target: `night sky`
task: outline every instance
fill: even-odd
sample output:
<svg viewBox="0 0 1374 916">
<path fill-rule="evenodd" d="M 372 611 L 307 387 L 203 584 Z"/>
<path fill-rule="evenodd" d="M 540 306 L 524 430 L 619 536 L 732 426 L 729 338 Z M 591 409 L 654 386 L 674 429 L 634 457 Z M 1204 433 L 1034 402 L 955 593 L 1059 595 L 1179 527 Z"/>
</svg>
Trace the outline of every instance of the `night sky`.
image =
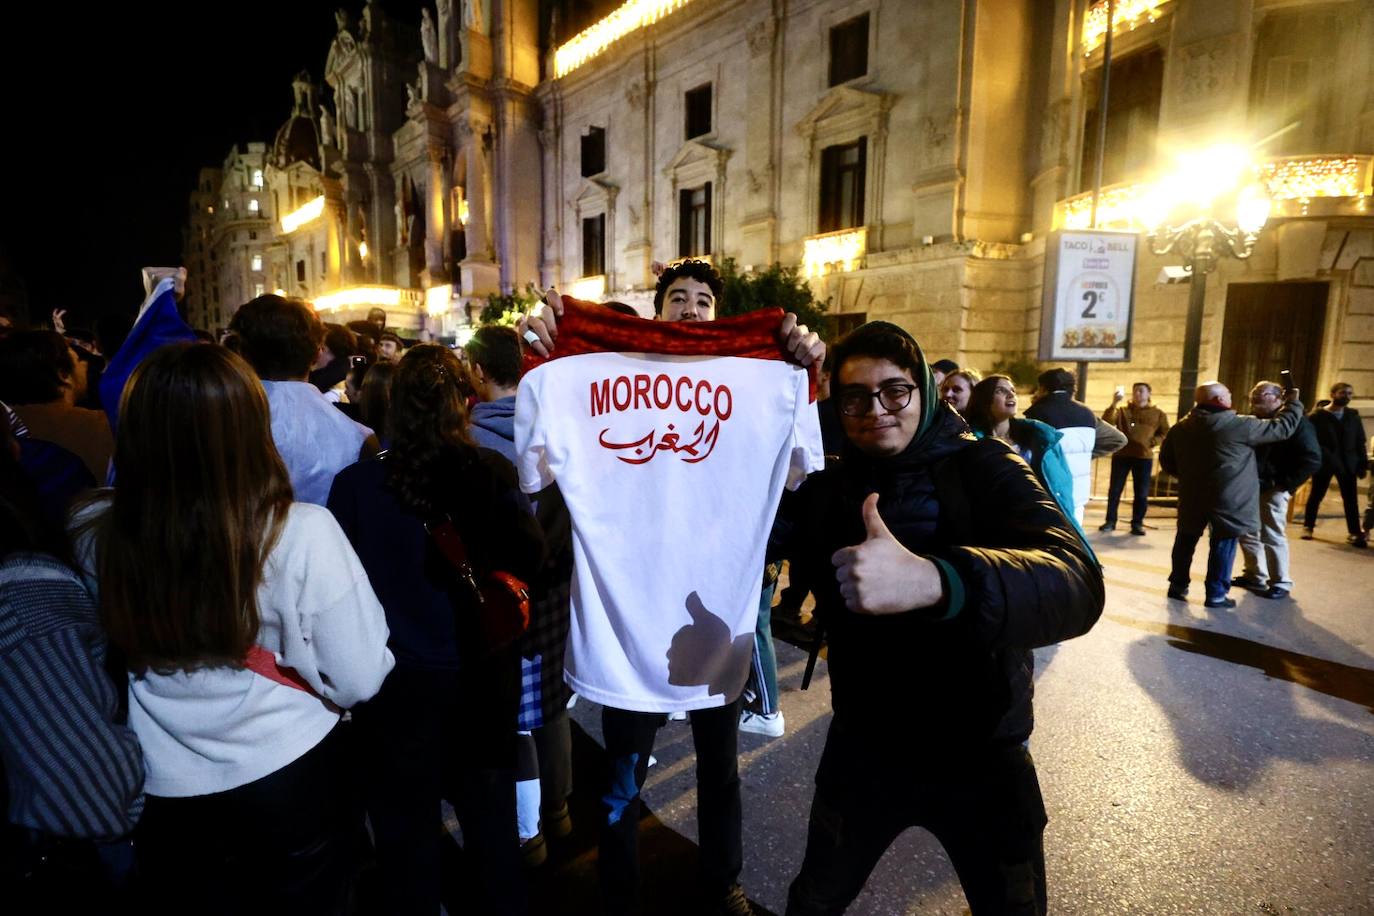
<svg viewBox="0 0 1374 916">
<path fill-rule="evenodd" d="M 91 5 L 48 1 L 8 5 L 0 32 L 0 154 L 3 196 L 0 206 L 0 268 L 9 287 L 16 273 L 28 289 L 31 321 L 44 320 L 54 306 L 69 308 L 68 325 L 80 326 L 107 309 L 134 310 L 142 299 L 141 266 L 179 264 L 188 197 L 200 167 L 219 165 L 234 142 L 270 141 L 292 110 L 291 79 L 304 68 L 323 86 L 323 67 L 335 29 L 334 10 L 343 4 L 358 18 L 362 0 L 290 0 L 269 4 L 140 3 Z M 421 0 L 378 0 L 392 18 L 418 25 Z"/>
</svg>

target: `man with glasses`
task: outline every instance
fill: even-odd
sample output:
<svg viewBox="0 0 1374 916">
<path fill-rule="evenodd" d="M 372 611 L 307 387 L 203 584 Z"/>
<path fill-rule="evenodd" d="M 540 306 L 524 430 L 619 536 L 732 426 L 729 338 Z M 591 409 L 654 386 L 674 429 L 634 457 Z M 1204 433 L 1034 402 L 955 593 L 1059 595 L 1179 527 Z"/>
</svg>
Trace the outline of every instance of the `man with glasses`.
<svg viewBox="0 0 1374 916">
<path fill-rule="evenodd" d="M 932 373 L 918 345 L 904 330 L 887 322 L 869 322 L 834 347 L 834 392 L 846 437 L 840 462 L 813 476 L 784 501 L 769 552 L 815 568 L 831 563 L 835 575 L 816 578 L 817 613 L 826 634 L 834 714 L 817 774 L 804 863 L 789 892 L 789 916 L 842 913 L 861 891 L 869 874 L 895 837 L 911 826 L 923 826 L 943 842 L 974 913 L 1044 913 L 1046 896 L 1042 833 L 1047 819 L 1027 741 L 1032 730 L 1032 649 L 1086 633 L 1102 612 L 1104 593 L 1100 569 L 1024 461 L 999 439 L 974 440 L 959 415 L 939 400 Z"/>
<path fill-rule="evenodd" d="M 1289 502 L 1294 491 L 1320 468 L 1322 457 L 1314 428 L 1306 417 L 1302 417 L 1293 435 L 1285 440 L 1256 447 L 1255 455 L 1260 487 L 1260 528 L 1240 536 L 1239 542 L 1244 564 L 1243 574 L 1232 582 L 1233 586 L 1243 587 L 1262 597 L 1273 599 L 1286 597 L 1294 586 L 1289 574 L 1289 553 L 1286 531 Z M 1274 418 L 1283 404 L 1283 388 L 1272 381 L 1260 381 L 1250 392 L 1251 414 L 1261 419 Z"/>
</svg>

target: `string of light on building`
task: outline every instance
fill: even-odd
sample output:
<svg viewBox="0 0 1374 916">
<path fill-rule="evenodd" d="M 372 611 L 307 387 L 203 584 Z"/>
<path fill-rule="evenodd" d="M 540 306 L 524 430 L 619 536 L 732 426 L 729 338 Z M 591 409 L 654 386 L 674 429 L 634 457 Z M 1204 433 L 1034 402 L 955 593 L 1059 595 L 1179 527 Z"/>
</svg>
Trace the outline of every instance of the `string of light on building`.
<svg viewBox="0 0 1374 916">
<path fill-rule="evenodd" d="M 559 47 L 555 54 L 555 75 L 562 77 L 604 52 L 621 38 L 643 27 L 650 25 L 686 5 L 691 0 L 630 0 Z"/>
<path fill-rule="evenodd" d="M 325 203 L 325 196 L 318 196 L 296 210 L 282 217 L 281 226 L 283 234 L 289 234 L 318 218 L 323 214 Z"/>
<path fill-rule="evenodd" d="M 1112 18 L 1114 36 L 1156 21 L 1162 14 L 1163 9 L 1171 0 L 1116 0 Z M 1089 9 L 1085 17 L 1082 32 L 1083 54 L 1090 54 L 1104 44 L 1107 30 L 1108 0 L 1098 0 Z"/>
</svg>

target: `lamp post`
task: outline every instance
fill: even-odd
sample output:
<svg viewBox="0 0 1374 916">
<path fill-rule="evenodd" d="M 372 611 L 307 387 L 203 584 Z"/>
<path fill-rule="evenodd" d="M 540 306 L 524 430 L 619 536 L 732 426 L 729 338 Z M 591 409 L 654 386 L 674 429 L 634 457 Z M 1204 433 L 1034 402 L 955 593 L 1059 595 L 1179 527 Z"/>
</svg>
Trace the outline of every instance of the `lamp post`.
<svg viewBox="0 0 1374 916">
<path fill-rule="evenodd" d="M 1170 182 L 1163 182 L 1158 191 L 1156 218 L 1145 220 L 1151 227 L 1146 236 L 1152 252 L 1159 256 L 1177 252 L 1184 260 L 1184 268 L 1190 275 L 1189 303 L 1186 321 L 1180 381 L 1178 415 L 1180 419 L 1192 409 L 1194 391 L 1198 382 L 1201 333 L 1204 308 L 1206 276 L 1213 271 L 1221 260 L 1228 257 L 1242 260 L 1250 257 L 1269 214 L 1270 200 L 1261 185 L 1252 184 L 1242 189 L 1235 198 L 1235 226 L 1227 225 L 1212 214 L 1210 197 L 1204 201 L 1207 212 L 1177 225 L 1168 224 Z M 1209 175 L 1191 174 L 1171 182 L 1176 188 L 1185 182 L 1195 188 L 1208 181 Z"/>
</svg>

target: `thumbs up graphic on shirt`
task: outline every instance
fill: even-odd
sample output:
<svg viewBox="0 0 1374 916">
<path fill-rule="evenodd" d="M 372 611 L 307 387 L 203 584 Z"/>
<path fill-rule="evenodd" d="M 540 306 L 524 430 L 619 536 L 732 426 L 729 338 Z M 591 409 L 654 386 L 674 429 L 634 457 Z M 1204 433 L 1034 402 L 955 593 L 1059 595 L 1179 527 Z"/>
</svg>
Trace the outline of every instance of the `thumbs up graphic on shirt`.
<svg viewBox="0 0 1374 916">
<path fill-rule="evenodd" d="M 841 594 L 849 611 L 870 615 L 887 615 L 933 606 L 942 598 L 942 586 L 938 570 L 932 562 L 907 550 L 893 535 L 878 511 L 879 495 L 874 493 L 865 498 L 862 509 L 866 537 L 863 543 L 836 551 L 832 557 Z"/>
</svg>

